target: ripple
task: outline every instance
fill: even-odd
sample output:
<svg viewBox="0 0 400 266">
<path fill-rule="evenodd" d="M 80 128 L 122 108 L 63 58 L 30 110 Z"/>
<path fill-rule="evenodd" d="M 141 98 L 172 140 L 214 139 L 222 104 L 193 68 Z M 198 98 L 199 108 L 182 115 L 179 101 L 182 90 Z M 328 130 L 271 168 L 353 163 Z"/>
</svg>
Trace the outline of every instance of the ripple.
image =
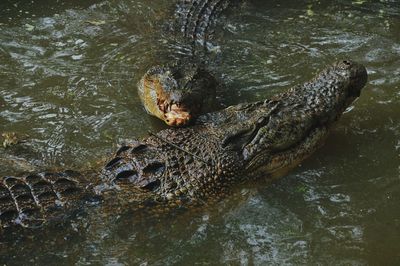
<svg viewBox="0 0 400 266">
<path fill-rule="evenodd" d="M 1 262 L 48 264 L 50 249 L 52 263 L 75 264 L 149 264 L 153 265 L 206 263 L 245 264 L 323 264 L 393 264 L 398 254 L 398 206 L 400 201 L 399 162 L 400 41 L 398 28 L 400 12 L 396 1 L 298 1 L 248 1 L 234 8 L 224 16 L 211 44 L 210 67 L 226 86 L 219 97 L 224 104 L 263 99 L 286 88 L 306 81 L 318 70 L 337 59 L 350 57 L 367 65 L 370 80 L 360 99 L 334 128 L 325 146 L 290 175 L 270 185 L 250 187 L 251 195 L 235 202 L 216 214 L 205 210 L 200 214 L 148 222 L 141 226 L 133 224 L 142 217 L 112 216 L 95 208 L 87 217 L 80 217 L 73 227 L 46 231 L 37 238 L 4 246 L 0 240 Z M 187 54 L 188 46 L 166 31 L 161 31 L 173 8 L 170 2 L 160 0 L 72 1 L 21 1 L 0 11 L 0 132 L 11 131 L 29 135 L 27 142 L 12 149 L 0 149 L 1 174 L 57 167 L 80 168 L 102 158 L 120 139 L 142 137 L 149 129 L 158 130 L 161 126 L 145 114 L 136 93 L 136 82 L 148 67 Z M 21 257 L 20 254 L 35 254 L 34 258 Z"/>
</svg>

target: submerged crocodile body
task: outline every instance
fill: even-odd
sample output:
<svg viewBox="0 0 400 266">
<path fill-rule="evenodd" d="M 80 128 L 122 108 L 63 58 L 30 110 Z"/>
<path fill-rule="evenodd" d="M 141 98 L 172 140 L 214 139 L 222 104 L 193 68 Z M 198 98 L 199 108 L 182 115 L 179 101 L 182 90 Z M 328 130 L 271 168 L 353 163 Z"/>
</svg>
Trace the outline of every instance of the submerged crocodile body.
<svg viewBox="0 0 400 266">
<path fill-rule="evenodd" d="M 167 63 L 161 59 L 159 64 L 167 64 L 165 65 L 152 67 L 147 71 L 138 84 L 138 93 L 147 111 L 165 122 L 171 126 L 180 126 L 189 124 L 192 121 L 200 114 L 210 110 L 215 98 L 217 83 L 216 79 L 208 72 L 207 66 L 210 62 L 207 51 L 211 45 L 210 41 L 213 35 L 213 29 L 219 14 L 235 1 L 232 0 L 180 0 L 175 11 L 176 16 L 174 32 L 180 32 L 182 36 L 178 36 L 188 48 L 186 53 L 180 55 L 178 60 L 173 63 Z"/>
<path fill-rule="evenodd" d="M 193 126 L 185 128 L 167 129 L 151 135 L 142 141 L 135 141 L 120 148 L 113 157 L 97 175 L 78 174 L 71 172 L 34 174 L 23 177 L 5 177 L 0 180 L 0 228 L 17 224 L 28 227 L 42 224 L 71 210 L 82 207 L 82 203 L 99 196 L 105 206 L 116 206 L 110 210 L 115 211 L 119 205 L 128 208 L 136 208 L 150 202 L 170 205 L 207 200 L 220 195 L 234 185 L 244 179 L 269 177 L 282 170 L 295 166 L 314 152 L 323 142 L 331 126 L 360 93 L 367 80 L 367 74 L 364 67 L 351 61 L 342 61 L 329 67 L 312 80 L 264 101 L 232 106 L 220 111 L 201 116 Z"/>
</svg>

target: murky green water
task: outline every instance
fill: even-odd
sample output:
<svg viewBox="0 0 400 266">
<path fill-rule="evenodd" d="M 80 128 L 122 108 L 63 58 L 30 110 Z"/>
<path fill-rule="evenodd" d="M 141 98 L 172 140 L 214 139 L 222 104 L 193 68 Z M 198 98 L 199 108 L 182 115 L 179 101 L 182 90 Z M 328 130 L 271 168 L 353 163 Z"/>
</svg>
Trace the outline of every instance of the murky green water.
<svg viewBox="0 0 400 266">
<path fill-rule="evenodd" d="M 249 0 L 227 14 L 214 42 L 221 46 L 217 74 L 227 84 L 226 90 L 220 93 L 222 103 L 227 104 L 263 99 L 290 86 L 306 81 L 316 72 L 336 59 L 349 57 L 366 65 L 371 78 L 361 97 L 336 126 L 324 147 L 302 165 L 287 176 L 271 184 L 264 182 L 242 185 L 235 194 L 215 206 L 169 219 L 163 218 L 137 225 L 129 215 L 107 218 L 89 218 L 86 230 L 75 231 L 70 224 L 46 230 L 0 246 L 0 262 L 8 264 L 125 264 L 164 265 L 219 264 L 246 265 L 285 264 L 400 265 L 400 3 L 396 1 L 277 1 Z M 180 48 L 169 45 L 170 37 L 157 29 L 173 10 L 172 2 L 159 0 L 53 1 L 28 1 L 1 1 L 0 6 L 0 132 L 13 131 L 26 138 L 26 142 L 8 149 L 0 149 L 0 175 L 26 171 L 69 167 L 79 169 L 92 165 L 114 150 L 119 141 L 144 136 L 148 130 L 158 131 L 164 125 L 146 115 L 139 102 L 135 84 L 147 67 L 156 63 L 159 55 Z"/>
</svg>

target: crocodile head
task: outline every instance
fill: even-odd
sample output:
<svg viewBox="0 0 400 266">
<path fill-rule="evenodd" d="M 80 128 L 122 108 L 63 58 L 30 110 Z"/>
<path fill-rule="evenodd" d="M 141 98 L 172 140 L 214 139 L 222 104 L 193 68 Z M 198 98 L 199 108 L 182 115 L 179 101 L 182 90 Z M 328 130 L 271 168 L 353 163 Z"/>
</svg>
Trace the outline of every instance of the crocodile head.
<svg viewBox="0 0 400 266">
<path fill-rule="evenodd" d="M 193 121 L 199 114 L 215 97 L 215 90 L 216 82 L 213 76 L 196 65 L 186 63 L 179 65 L 162 67 L 158 66 L 150 68 L 139 82 L 138 86 L 141 99 L 147 111 L 151 114 L 159 118 L 170 126 L 181 126 L 186 125 Z"/>
<path fill-rule="evenodd" d="M 248 105 L 239 109 L 235 108 L 228 113 L 236 113 L 233 126 L 225 140 L 225 145 L 235 147 L 241 155 L 246 164 L 247 172 L 252 173 L 272 173 L 295 166 L 312 153 L 323 141 L 329 129 L 348 107 L 360 94 L 361 90 L 367 82 L 367 72 L 364 66 L 348 60 L 344 60 L 336 63 L 324 70 L 312 80 L 302 85 L 293 87 L 288 91 L 263 102 Z"/>
</svg>

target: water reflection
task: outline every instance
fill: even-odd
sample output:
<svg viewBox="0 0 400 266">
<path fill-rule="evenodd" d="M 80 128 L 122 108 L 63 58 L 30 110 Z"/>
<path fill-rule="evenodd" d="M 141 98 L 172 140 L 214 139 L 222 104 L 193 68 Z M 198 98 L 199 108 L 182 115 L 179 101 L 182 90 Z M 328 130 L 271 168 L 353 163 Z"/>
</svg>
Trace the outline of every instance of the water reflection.
<svg viewBox="0 0 400 266">
<path fill-rule="evenodd" d="M 271 184 L 246 184 L 235 194 L 214 206 L 171 218 L 149 219 L 137 225 L 135 216 L 101 217 L 94 208 L 90 215 L 79 220 L 76 225 L 58 226 L 12 243 L 1 240 L 0 262 L 9 264 L 34 263 L 119 264 L 149 264 L 153 265 L 206 263 L 255 265 L 274 264 L 395 264 L 400 261 L 398 245 L 400 226 L 398 207 L 400 200 L 399 158 L 400 128 L 399 104 L 400 50 L 400 8 L 397 1 L 268 1 L 254 0 L 235 7 L 223 18 L 215 40 L 222 53 L 218 57 L 218 67 L 213 67 L 217 75 L 226 85 L 219 98 L 225 104 L 262 99 L 287 87 L 307 80 L 317 71 L 337 58 L 350 57 L 368 66 L 370 81 L 361 98 L 337 125 L 325 145 L 318 153 L 288 176 Z M 156 64 L 161 53 L 185 53 L 185 48 L 173 41 L 169 35 L 159 29 L 174 8 L 169 1 L 124 0 L 125 1 L 47 1 L 0 3 L 0 132 L 10 131 L 29 136 L 27 143 L 0 151 L 0 175 L 55 167 L 82 168 L 102 159 L 123 139 L 141 137 L 149 130 L 159 130 L 163 125 L 146 115 L 138 100 L 135 83 L 147 67 Z"/>
</svg>

